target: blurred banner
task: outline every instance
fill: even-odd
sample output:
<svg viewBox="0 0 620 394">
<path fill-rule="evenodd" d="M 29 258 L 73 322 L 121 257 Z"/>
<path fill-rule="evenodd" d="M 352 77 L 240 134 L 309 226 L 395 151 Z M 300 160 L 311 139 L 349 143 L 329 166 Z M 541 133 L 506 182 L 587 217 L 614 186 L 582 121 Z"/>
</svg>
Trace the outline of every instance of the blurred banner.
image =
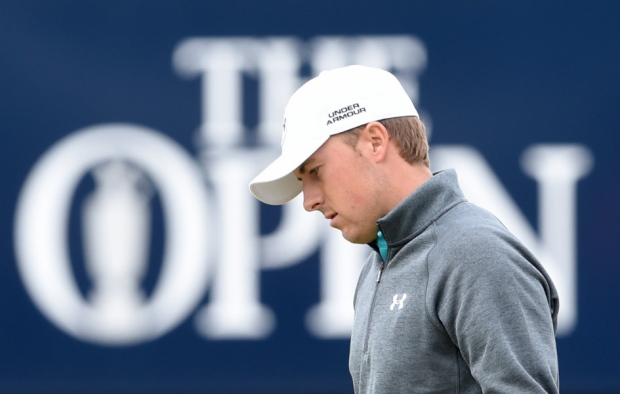
<svg viewBox="0 0 620 394">
<path fill-rule="evenodd" d="M 322 70 L 349 64 L 363 64 L 390 69 L 403 83 L 429 129 L 432 169 L 456 168 L 467 199 L 490 210 L 538 256 L 558 286 L 561 302 L 558 336 L 562 393 L 620 393 L 620 265 L 616 262 L 620 251 L 620 130 L 615 116 L 620 100 L 620 3 L 615 1 L 533 2 L 367 1 L 238 0 L 168 1 L 0 1 L 0 161 L 3 171 L 0 195 L 0 393 L 353 393 L 348 368 L 348 340 L 353 318 L 352 299 L 358 274 L 370 248 L 349 244 L 318 215 L 305 213 L 299 198 L 280 208 L 260 204 L 248 191 L 248 182 L 279 153 L 284 105 L 296 88 Z"/>
</svg>

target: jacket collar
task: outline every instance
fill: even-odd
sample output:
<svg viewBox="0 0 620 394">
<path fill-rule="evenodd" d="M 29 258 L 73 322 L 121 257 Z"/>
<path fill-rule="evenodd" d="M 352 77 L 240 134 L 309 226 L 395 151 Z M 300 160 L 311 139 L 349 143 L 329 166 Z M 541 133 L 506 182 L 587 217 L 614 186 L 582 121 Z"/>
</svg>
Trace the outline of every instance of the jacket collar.
<svg viewBox="0 0 620 394">
<path fill-rule="evenodd" d="M 455 170 L 449 169 L 436 173 L 385 216 L 376 222 L 388 245 L 388 258 L 397 253 L 399 249 L 426 229 L 432 223 L 447 211 L 459 203 L 467 201 L 460 188 Z M 378 251 L 377 242 L 375 241 L 369 244 L 372 248 Z"/>
</svg>

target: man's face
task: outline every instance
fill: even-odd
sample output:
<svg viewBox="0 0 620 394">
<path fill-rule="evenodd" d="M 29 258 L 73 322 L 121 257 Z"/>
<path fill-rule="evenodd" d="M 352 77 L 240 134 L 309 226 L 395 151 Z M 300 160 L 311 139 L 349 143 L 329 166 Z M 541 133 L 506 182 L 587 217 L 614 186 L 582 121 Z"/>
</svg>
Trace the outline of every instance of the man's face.
<svg viewBox="0 0 620 394">
<path fill-rule="evenodd" d="M 385 214 L 381 209 L 380 198 L 382 193 L 378 179 L 378 174 L 373 162 L 366 156 L 363 149 L 357 149 L 346 143 L 338 136 L 333 136 L 293 173 L 302 181 L 303 185 L 304 208 L 308 211 L 319 211 L 329 220 L 331 226 L 340 230 L 344 238 L 353 243 L 368 243 L 377 238 L 377 230 L 376 221 Z"/>
</svg>

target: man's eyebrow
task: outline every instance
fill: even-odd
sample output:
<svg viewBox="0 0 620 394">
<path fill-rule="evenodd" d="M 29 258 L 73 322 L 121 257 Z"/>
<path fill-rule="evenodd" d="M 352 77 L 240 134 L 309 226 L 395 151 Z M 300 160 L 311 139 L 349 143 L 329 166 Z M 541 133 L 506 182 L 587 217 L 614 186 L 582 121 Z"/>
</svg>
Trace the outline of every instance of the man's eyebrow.
<svg viewBox="0 0 620 394">
<path fill-rule="evenodd" d="M 301 175 L 305 174 L 306 170 L 306 168 L 308 165 L 312 160 L 311 158 L 307 160 L 298 167 L 299 172 Z M 297 179 L 301 181 L 301 178 L 297 177 Z"/>
<path fill-rule="evenodd" d="M 299 172 L 301 175 L 305 174 L 305 169 L 306 163 L 302 163 L 298 168 Z M 302 181 L 302 179 L 298 176 L 296 177 L 298 181 Z"/>
</svg>

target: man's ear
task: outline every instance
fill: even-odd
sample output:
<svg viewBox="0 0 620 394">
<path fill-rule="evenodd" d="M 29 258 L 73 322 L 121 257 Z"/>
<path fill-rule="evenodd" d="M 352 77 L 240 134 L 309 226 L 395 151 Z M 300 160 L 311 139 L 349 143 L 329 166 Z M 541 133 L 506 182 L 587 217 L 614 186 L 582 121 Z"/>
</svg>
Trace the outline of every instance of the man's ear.
<svg viewBox="0 0 620 394">
<path fill-rule="evenodd" d="M 384 125 L 379 122 L 371 122 L 366 125 L 365 133 L 371 145 L 372 149 L 372 155 L 374 159 L 378 162 L 384 160 L 387 153 L 389 140 L 389 134 L 387 130 Z"/>
</svg>

